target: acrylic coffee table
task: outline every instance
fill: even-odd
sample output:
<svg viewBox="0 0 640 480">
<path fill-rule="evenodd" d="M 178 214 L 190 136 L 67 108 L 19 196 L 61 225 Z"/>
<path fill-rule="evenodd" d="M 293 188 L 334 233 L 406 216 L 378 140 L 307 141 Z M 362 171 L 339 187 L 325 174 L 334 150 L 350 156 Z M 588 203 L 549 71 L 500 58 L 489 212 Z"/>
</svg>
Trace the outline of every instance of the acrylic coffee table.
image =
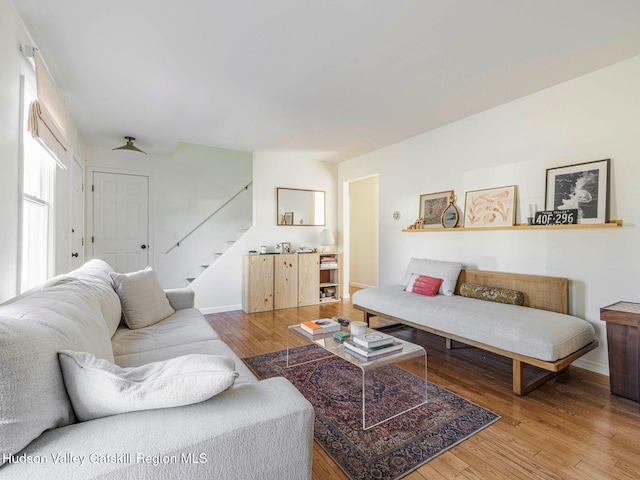
<svg viewBox="0 0 640 480">
<path fill-rule="evenodd" d="M 362 425 L 363 431 L 369 429 L 420 406 L 427 402 L 427 356 L 424 348 L 396 337 L 395 340 L 403 345 L 402 350 L 385 355 L 368 359 L 347 350 L 342 343 L 333 337 L 334 332 L 312 335 L 304 330 L 298 325 L 288 326 L 287 339 L 287 368 L 309 363 L 322 361 L 333 356 L 340 357 L 360 369 L 362 374 L 360 387 L 362 407 Z M 389 364 L 406 371 L 397 377 L 408 384 L 399 386 L 401 391 L 405 386 L 406 395 L 396 389 L 385 392 L 380 382 L 376 381 L 378 375 L 382 376 L 389 371 Z M 311 360 L 300 361 L 289 355 L 291 348 L 310 343 L 317 344 L 327 353 Z M 408 361 L 416 359 L 422 360 L 422 364 L 414 361 L 411 366 L 415 372 L 416 364 L 420 366 L 419 375 L 408 371 Z M 348 332 L 347 328 L 343 326 L 342 331 Z M 368 329 L 368 334 L 376 330 Z"/>
</svg>

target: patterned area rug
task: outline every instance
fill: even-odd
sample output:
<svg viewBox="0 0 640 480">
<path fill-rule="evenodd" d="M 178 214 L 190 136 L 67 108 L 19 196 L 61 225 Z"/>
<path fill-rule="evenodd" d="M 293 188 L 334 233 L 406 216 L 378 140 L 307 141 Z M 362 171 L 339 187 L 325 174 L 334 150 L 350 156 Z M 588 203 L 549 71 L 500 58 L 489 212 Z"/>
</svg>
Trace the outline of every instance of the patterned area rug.
<svg viewBox="0 0 640 480">
<path fill-rule="evenodd" d="M 361 370 L 335 355 L 319 361 L 286 368 L 286 349 L 242 359 L 260 379 L 283 376 L 290 380 L 315 407 L 315 439 L 351 480 L 378 479 L 390 480 L 400 478 L 499 419 L 498 415 L 427 381 L 428 403 L 423 405 L 368 430 L 362 431 Z M 424 380 L 394 365 L 390 365 L 376 372 L 376 397 L 381 403 L 401 401 L 399 385 L 404 388 L 402 395 L 415 395 L 415 389 L 424 388 Z M 324 357 L 328 353 L 315 344 L 292 348 L 295 363 Z"/>
</svg>

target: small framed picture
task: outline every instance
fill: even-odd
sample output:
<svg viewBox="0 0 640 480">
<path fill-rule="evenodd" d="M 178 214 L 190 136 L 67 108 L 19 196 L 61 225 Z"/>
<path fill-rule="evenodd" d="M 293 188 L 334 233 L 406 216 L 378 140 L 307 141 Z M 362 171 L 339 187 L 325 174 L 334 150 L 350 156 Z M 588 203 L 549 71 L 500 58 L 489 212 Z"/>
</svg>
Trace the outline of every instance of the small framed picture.
<svg viewBox="0 0 640 480">
<path fill-rule="evenodd" d="M 420 195 L 419 218 L 423 221 L 422 228 L 442 228 L 441 220 L 444 210 L 448 207 L 450 198 L 453 194 L 453 190 L 448 190 L 446 191 L 424 194 Z"/>
<path fill-rule="evenodd" d="M 505 226 L 513 226 L 515 222 L 516 198 L 516 185 L 508 186 L 466 192 L 464 216 L 464 228 L 485 228 Z"/>
<path fill-rule="evenodd" d="M 282 254 L 291 253 L 291 248 L 292 250 L 291 243 L 289 242 L 282 242 L 280 243 L 282 250 Z"/>
<path fill-rule="evenodd" d="M 294 212 L 292 211 L 288 212 L 286 212 L 284 213 L 283 222 L 284 225 L 293 225 L 294 219 Z"/>
<path fill-rule="evenodd" d="M 555 210 L 578 209 L 578 224 L 592 224 L 605 223 L 609 221 L 609 183 L 610 159 L 602 160 L 547 169 L 545 201 L 545 210 Z"/>
</svg>

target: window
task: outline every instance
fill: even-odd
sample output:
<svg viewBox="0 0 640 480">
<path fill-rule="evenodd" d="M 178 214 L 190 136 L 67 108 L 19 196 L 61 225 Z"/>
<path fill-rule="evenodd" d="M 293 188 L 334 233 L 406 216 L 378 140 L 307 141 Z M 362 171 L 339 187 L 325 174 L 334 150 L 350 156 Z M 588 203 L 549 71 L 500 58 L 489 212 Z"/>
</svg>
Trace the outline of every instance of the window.
<svg viewBox="0 0 640 480">
<path fill-rule="evenodd" d="M 56 164 L 54 159 L 38 140 L 34 139 L 27 129 L 27 118 L 30 104 L 35 98 L 35 91 L 24 82 L 23 95 L 23 118 L 22 145 L 23 149 L 22 164 L 23 183 L 22 188 L 22 210 L 20 270 L 20 279 L 19 283 L 20 291 L 24 291 L 45 281 L 52 276 L 53 268 L 53 206 L 55 171 Z"/>
</svg>

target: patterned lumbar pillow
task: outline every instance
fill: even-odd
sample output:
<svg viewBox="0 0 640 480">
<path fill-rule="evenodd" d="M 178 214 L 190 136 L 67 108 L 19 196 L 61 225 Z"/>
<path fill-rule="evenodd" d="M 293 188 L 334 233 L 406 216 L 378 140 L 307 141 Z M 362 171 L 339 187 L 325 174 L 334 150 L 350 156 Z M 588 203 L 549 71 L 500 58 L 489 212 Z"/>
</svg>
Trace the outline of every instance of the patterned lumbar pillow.
<svg viewBox="0 0 640 480">
<path fill-rule="evenodd" d="M 233 359 L 216 355 L 192 354 L 131 368 L 123 368 L 88 353 L 63 350 L 58 355 L 66 389 L 77 417 L 81 422 L 112 415 L 135 411 L 173 407 L 197 403 L 208 399 L 222 392 L 232 386 L 239 374 L 235 370 L 235 363 Z"/>
<path fill-rule="evenodd" d="M 116 292 L 120 298 L 124 318 L 127 325 L 130 329 L 142 328 L 156 323 L 175 313 L 168 300 L 161 286 L 155 273 L 150 266 L 141 271 L 129 273 L 110 273 Z"/>
<path fill-rule="evenodd" d="M 524 301 L 524 297 L 523 293 L 518 291 L 500 288 L 496 288 L 487 286 L 463 283 L 460 287 L 460 295 L 466 297 L 480 299 L 488 301 L 517 305 L 523 305 Z"/>
</svg>

